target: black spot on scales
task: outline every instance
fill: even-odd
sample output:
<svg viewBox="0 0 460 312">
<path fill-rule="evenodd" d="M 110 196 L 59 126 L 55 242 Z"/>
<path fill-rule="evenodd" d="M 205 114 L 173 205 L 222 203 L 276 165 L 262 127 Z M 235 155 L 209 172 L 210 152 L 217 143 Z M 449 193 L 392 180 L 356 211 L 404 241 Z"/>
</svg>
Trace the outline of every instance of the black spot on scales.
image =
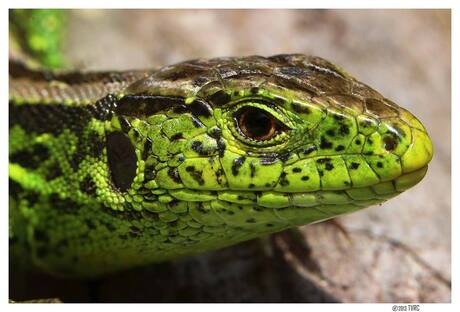
<svg viewBox="0 0 460 312">
<path fill-rule="evenodd" d="M 203 101 L 199 100 L 195 100 L 188 106 L 192 114 L 197 117 L 202 116 L 207 118 L 212 116 L 212 109 L 209 104 Z"/>
<path fill-rule="evenodd" d="M 226 146 L 225 141 L 221 138 L 217 140 L 217 145 L 219 156 L 219 157 L 223 157 L 225 152 Z"/>
<path fill-rule="evenodd" d="M 339 128 L 339 133 L 343 136 L 348 135 L 350 132 L 349 127 L 347 125 L 343 124 L 341 124 Z"/>
<path fill-rule="evenodd" d="M 289 181 L 286 179 L 287 173 L 283 171 L 280 175 L 280 178 L 279 183 L 281 186 L 285 186 L 289 185 Z"/>
<path fill-rule="evenodd" d="M 191 145 L 191 148 L 195 151 L 200 154 L 203 152 L 202 146 L 202 142 L 200 141 L 193 141 Z"/>
<path fill-rule="evenodd" d="M 220 128 L 214 127 L 209 131 L 209 135 L 213 138 L 217 140 L 221 138 L 222 132 Z"/>
<path fill-rule="evenodd" d="M 256 166 L 251 162 L 249 165 L 250 169 L 250 176 L 252 179 L 255 175 L 256 170 Z"/>
<path fill-rule="evenodd" d="M 334 146 L 333 145 L 331 142 L 327 141 L 327 139 L 323 136 L 321 136 L 320 141 L 320 148 L 323 149 L 330 149 Z"/>
<path fill-rule="evenodd" d="M 191 148 L 201 156 L 208 156 L 214 153 L 216 150 L 212 145 L 204 146 L 203 147 L 203 142 L 199 141 L 195 141 L 191 143 Z"/>
<path fill-rule="evenodd" d="M 286 102 L 284 98 L 279 97 L 275 96 L 273 99 L 274 102 L 278 105 L 283 106 Z"/>
<path fill-rule="evenodd" d="M 147 159 L 149 155 L 152 150 L 153 141 L 149 138 L 147 138 L 144 143 L 142 154 L 142 159 L 145 160 Z"/>
<path fill-rule="evenodd" d="M 302 176 L 301 180 L 304 181 L 308 181 L 309 180 L 309 176 Z"/>
<path fill-rule="evenodd" d="M 25 150 L 21 150 L 12 154 L 10 157 L 10 162 L 19 164 L 22 167 L 28 169 L 37 169 L 45 161 L 50 157 L 49 148 L 42 144 L 39 143 L 32 145 L 29 149 Z"/>
<path fill-rule="evenodd" d="M 344 118 L 344 116 L 342 115 L 337 114 L 333 114 L 333 118 L 338 121 L 342 121 Z"/>
<path fill-rule="evenodd" d="M 259 93 L 259 88 L 257 87 L 253 87 L 250 89 L 250 93 L 254 95 L 255 95 Z"/>
<path fill-rule="evenodd" d="M 332 159 L 328 157 L 323 157 L 325 158 L 320 158 L 316 160 L 316 162 L 321 164 L 326 163 L 331 161 Z"/>
<path fill-rule="evenodd" d="M 313 152 L 317 150 L 317 148 L 314 144 L 313 146 L 311 146 L 307 148 L 302 150 L 301 152 L 305 155 L 311 154 Z"/>
<path fill-rule="evenodd" d="M 193 116 L 191 116 L 191 119 L 193 124 L 196 128 L 200 128 L 204 127 L 204 126 L 199 119 L 198 119 Z"/>
<path fill-rule="evenodd" d="M 183 134 L 181 133 L 178 133 L 174 134 L 173 137 L 172 135 L 170 139 L 172 140 L 170 141 L 175 141 L 181 139 L 183 139 Z"/>
<path fill-rule="evenodd" d="M 355 170 L 359 168 L 360 164 L 355 162 L 352 162 L 349 167 L 350 169 Z"/>
<path fill-rule="evenodd" d="M 222 90 L 220 90 L 215 93 L 211 95 L 206 99 L 211 102 L 213 105 L 220 106 L 227 104 L 231 99 L 231 96 L 224 91 Z"/>
<path fill-rule="evenodd" d="M 86 140 L 79 140 L 79 143 L 82 142 L 86 141 L 86 145 L 87 149 L 85 149 L 82 145 L 81 149 L 87 151 L 88 155 L 89 155 L 95 158 L 100 158 L 102 155 L 103 149 L 104 151 L 105 144 L 104 140 L 95 132 L 90 132 L 88 135 Z"/>
<path fill-rule="evenodd" d="M 294 111 L 298 113 L 309 114 L 311 112 L 309 108 L 309 107 L 306 106 L 299 103 L 293 102 L 291 105 Z"/>
<path fill-rule="evenodd" d="M 386 136 L 383 138 L 384 146 L 385 150 L 390 151 L 390 152 L 394 150 L 397 146 L 397 139 L 391 136 Z"/>
<path fill-rule="evenodd" d="M 281 161 L 286 162 L 289 158 L 291 155 L 291 154 L 287 152 L 285 153 L 281 153 L 276 156 L 281 160 Z"/>
<path fill-rule="evenodd" d="M 239 170 L 244 163 L 245 161 L 245 157 L 243 156 L 241 157 L 239 157 L 233 160 L 232 166 L 231 168 L 233 176 L 237 176 L 239 172 Z"/>
<path fill-rule="evenodd" d="M 376 163 L 376 166 L 379 168 L 383 168 L 383 163 L 379 161 L 379 162 Z"/>
<path fill-rule="evenodd" d="M 186 105 L 185 104 L 182 104 L 174 106 L 172 108 L 173 113 L 178 114 L 183 114 L 189 112 L 189 111 Z"/>
<path fill-rule="evenodd" d="M 198 205 L 197 210 L 202 213 L 205 214 L 207 214 L 211 211 L 206 210 L 203 206 L 202 202 L 199 202 Z"/>
<path fill-rule="evenodd" d="M 88 176 L 86 176 L 83 181 L 81 181 L 79 185 L 81 192 L 82 192 L 91 196 L 94 196 L 96 193 L 96 185 L 92 179 Z"/>
<path fill-rule="evenodd" d="M 104 150 L 106 145 L 103 137 L 99 136 L 97 132 L 89 130 L 91 131 L 84 131 L 82 134 L 78 135 L 77 142 L 75 150 L 73 154 L 68 156 L 70 158 L 69 162 L 73 170 L 76 172 L 78 171 L 81 163 L 86 156 L 90 156 L 95 158 L 100 159 Z"/>
<path fill-rule="evenodd" d="M 342 151 L 346 148 L 342 145 L 338 145 L 335 149 L 335 151 Z"/>
<path fill-rule="evenodd" d="M 126 117 L 122 116 L 119 117 L 119 122 L 122 130 L 124 133 L 128 133 L 131 128 L 131 124 L 130 123 L 127 119 Z"/>
<path fill-rule="evenodd" d="M 224 175 L 225 172 L 224 171 L 222 168 L 220 168 L 215 171 L 216 177 L 220 177 Z M 221 180 L 218 180 L 219 185 L 220 183 L 219 181 Z"/>
<path fill-rule="evenodd" d="M 168 171 L 168 176 L 176 183 L 181 184 L 182 182 L 177 168 L 173 167 L 175 168 L 169 168 Z"/>
<path fill-rule="evenodd" d="M 295 173 L 299 173 L 303 170 L 300 168 L 296 167 L 292 169 L 292 172 Z"/>
<path fill-rule="evenodd" d="M 194 166 L 188 166 L 187 165 L 186 170 L 195 181 L 200 185 L 204 185 L 205 182 L 202 176 L 203 172 L 199 170 L 196 170 Z"/>
<path fill-rule="evenodd" d="M 131 185 L 136 174 L 137 164 L 137 160 L 134 148 L 126 134 L 116 131 L 117 132 L 112 132 L 107 135 L 107 157 L 111 175 L 112 182 L 116 188 L 123 192 L 127 190 Z"/>
<path fill-rule="evenodd" d="M 368 120 L 362 120 L 364 121 L 360 121 L 359 125 L 361 126 L 359 127 L 365 128 L 370 127 L 372 126 L 372 122 Z"/>
<path fill-rule="evenodd" d="M 334 166 L 330 163 L 326 163 L 325 165 L 325 169 L 329 171 L 333 170 L 334 168 Z"/>
<path fill-rule="evenodd" d="M 281 186 L 285 186 L 289 185 L 289 181 L 288 180 L 284 178 L 285 179 L 280 179 L 279 183 Z"/>
<path fill-rule="evenodd" d="M 155 166 L 153 165 L 146 165 L 145 168 L 144 173 L 144 177 L 147 181 L 152 180 L 154 179 L 156 175 Z"/>
</svg>

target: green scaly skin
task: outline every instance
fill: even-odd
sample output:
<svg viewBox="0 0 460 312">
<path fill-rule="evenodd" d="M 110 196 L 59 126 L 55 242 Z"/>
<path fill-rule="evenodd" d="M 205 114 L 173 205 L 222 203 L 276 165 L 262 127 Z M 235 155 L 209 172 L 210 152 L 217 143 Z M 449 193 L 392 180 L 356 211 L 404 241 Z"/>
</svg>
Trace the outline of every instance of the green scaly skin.
<svg viewBox="0 0 460 312">
<path fill-rule="evenodd" d="M 176 258 L 220 248 L 279 231 L 328 219 L 386 201 L 418 183 L 424 176 L 432 156 L 432 144 L 424 127 L 414 116 L 336 66 L 320 58 L 301 55 L 279 55 L 266 58 L 258 56 L 187 61 L 154 71 L 48 75 L 10 73 L 10 135 L 9 156 L 11 236 L 13 243 L 26 246 L 35 265 L 47 271 L 66 276 L 91 277 L 135 266 Z M 263 139 L 248 134 L 247 128 L 264 133 L 268 124 L 277 129 L 272 137 Z"/>
</svg>

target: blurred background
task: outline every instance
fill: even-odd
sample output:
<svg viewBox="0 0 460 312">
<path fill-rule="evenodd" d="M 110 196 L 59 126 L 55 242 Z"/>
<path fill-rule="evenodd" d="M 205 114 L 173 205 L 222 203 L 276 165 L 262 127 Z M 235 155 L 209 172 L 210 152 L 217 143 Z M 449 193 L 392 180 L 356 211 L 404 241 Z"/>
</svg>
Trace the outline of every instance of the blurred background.
<svg viewBox="0 0 460 312">
<path fill-rule="evenodd" d="M 57 297 L 65 301 L 168 302 L 451 302 L 451 15 L 450 10 L 72 10 L 65 13 L 64 24 L 66 28 L 62 46 L 65 67 L 81 70 L 119 70 L 141 68 L 154 68 L 189 59 L 257 54 L 267 56 L 280 53 L 301 53 L 318 55 L 335 63 L 401 106 L 405 107 L 420 119 L 432 137 L 435 153 L 425 179 L 416 187 L 379 207 L 374 207 L 339 218 L 336 223 L 327 222 L 301 228 L 301 242 L 284 233 L 272 236 L 262 243 L 254 241 L 203 255 L 122 273 L 91 283 L 61 280 L 36 274 L 10 276 L 10 297 L 18 300 Z"/>
</svg>

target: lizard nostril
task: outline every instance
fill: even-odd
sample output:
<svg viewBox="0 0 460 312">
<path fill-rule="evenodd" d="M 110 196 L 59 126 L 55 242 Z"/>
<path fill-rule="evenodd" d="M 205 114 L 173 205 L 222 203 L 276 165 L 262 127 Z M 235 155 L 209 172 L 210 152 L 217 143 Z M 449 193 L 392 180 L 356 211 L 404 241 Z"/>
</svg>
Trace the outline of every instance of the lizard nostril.
<svg viewBox="0 0 460 312">
<path fill-rule="evenodd" d="M 383 138 L 384 146 L 385 150 L 390 151 L 390 152 L 396 149 L 397 145 L 397 143 L 394 137 L 388 136 L 387 136 Z"/>
</svg>

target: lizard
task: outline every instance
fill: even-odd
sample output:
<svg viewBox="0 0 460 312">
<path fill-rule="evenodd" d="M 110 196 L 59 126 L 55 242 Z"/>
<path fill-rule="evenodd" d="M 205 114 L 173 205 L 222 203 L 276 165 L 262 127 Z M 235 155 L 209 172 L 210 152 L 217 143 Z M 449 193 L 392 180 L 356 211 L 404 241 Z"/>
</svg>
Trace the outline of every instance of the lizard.
<svg viewBox="0 0 460 312">
<path fill-rule="evenodd" d="M 22 246 L 38 268 L 57 275 L 89 278 L 133 267 L 209 251 L 284 230 L 329 219 L 385 202 L 412 187 L 423 179 L 433 154 L 432 142 L 424 126 L 415 116 L 337 66 L 323 58 L 299 54 L 283 54 L 269 57 L 256 56 L 196 59 L 153 70 L 116 72 L 60 73 L 33 71 L 14 65 L 10 65 L 9 100 L 9 142 L 10 246 Z"/>
</svg>

